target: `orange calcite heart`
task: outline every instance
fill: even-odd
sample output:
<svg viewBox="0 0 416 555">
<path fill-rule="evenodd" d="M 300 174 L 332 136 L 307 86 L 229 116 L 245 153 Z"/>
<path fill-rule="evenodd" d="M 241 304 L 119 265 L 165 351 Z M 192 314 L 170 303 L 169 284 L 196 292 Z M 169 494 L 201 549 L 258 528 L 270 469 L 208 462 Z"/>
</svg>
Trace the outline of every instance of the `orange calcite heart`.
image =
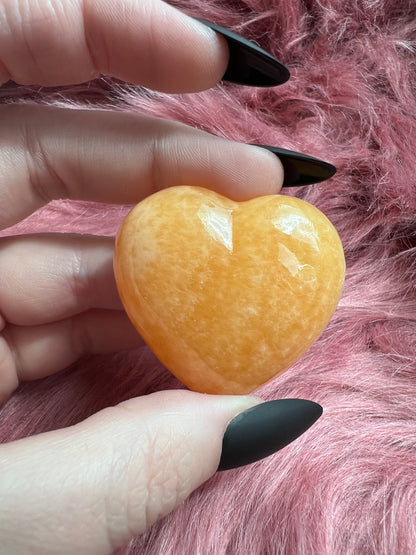
<svg viewBox="0 0 416 555">
<path fill-rule="evenodd" d="M 344 283 L 345 265 L 342 245 L 334 227 L 318 209 L 299 199 L 281 195 L 267 196 L 244 202 L 236 202 L 203 188 L 183 186 L 163 190 L 145 199 L 128 214 L 117 236 L 114 263 L 116 281 L 123 304 L 133 324 L 161 362 L 189 388 L 199 392 L 223 394 L 244 394 L 250 392 L 290 366 L 315 342 L 327 324 L 337 305 Z"/>
</svg>

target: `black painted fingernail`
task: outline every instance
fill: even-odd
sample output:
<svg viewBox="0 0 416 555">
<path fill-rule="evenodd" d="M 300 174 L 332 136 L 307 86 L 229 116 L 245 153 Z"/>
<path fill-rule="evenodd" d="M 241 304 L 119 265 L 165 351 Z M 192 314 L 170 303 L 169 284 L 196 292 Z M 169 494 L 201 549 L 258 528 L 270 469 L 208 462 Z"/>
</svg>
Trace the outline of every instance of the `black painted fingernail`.
<svg viewBox="0 0 416 555">
<path fill-rule="evenodd" d="M 228 67 L 223 77 L 223 80 L 239 84 L 260 87 L 273 87 L 284 83 L 289 79 L 290 75 L 289 70 L 280 62 L 274 57 L 253 43 L 222 27 L 200 18 L 194 18 L 198 21 L 204 24 L 223 36 L 227 42 L 230 54 Z"/>
<path fill-rule="evenodd" d="M 247 410 L 236 416 L 229 424 L 223 437 L 222 453 L 218 470 L 226 470 L 250 464 L 272 454 L 286 446 L 301 435 L 318 420 L 324 410 L 320 405 L 311 401 L 299 399 L 283 399 L 262 403 Z"/>
<path fill-rule="evenodd" d="M 330 178 L 336 173 L 336 169 L 332 164 L 305 154 L 267 145 L 254 145 L 269 150 L 278 156 L 284 168 L 284 176 L 283 187 L 287 187 L 309 185 L 316 183 L 321 182 Z"/>
</svg>

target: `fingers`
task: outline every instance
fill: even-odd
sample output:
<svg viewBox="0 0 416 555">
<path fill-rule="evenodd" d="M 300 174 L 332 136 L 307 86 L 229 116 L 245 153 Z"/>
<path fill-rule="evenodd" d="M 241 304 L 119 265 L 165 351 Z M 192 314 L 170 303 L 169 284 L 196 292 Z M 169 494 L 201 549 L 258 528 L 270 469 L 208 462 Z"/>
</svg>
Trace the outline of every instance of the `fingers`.
<svg viewBox="0 0 416 555">
<path fill-rule="evenodd" d="M 197 185 L 215 190 L 238 200 L 279 192 L 283 179 L 283 170 L 280 162 L 276 156 L 264 149 L 224 140 L 175 122 L 141 116 L 98 111 L 68 110 L 29 106 L 1 106 L 0 114 L 0 227 L 10 226 L 53 198 L 66 198 L 117 203 L 135 203 L 156 190 L 175 185 Z"/>
<path fill-rule="evenodd" d="M 0 328 L 0 403 L 9 397 L 20 381 L 42 378 L 66 367 L 86 354 L 104 353 L 141 346 L 143 342 L 123 311 L 116 288 L 112 266 L 114 239 L 102 237 L 51 234 L 4 238 L 0 239 L 0 312 L 3 322 Z"/>
<path fill-rule="evenodd" d="M 100 412 L 72 428 L 47 433 L 0 446 L 0 497 L 3 501 L 0 516 L 0 533 L 4 552 L 18 555 L 22 553 L 55 553 L 58 544 L 60 554 L 89 553 L 110 553 L 175 508 L 197 487 L 214 473 L 220 460 L 223 434 L 229 421 L 237 414 L 259 402 L 257 398 L 247 397 L 207 396 L 184 391 L 170 391 L 130 400 L 118 406 Z"/>
<path fill-rule="evenodd" d="M 38 379 L 52 374 L 67 367 L 85 355 L 114 352 L 119 350 L 136 348 L 145 344 L 123 311 L 111 310 L 91 310 L 57 322 L 34 326 L 23 326 L 7 325 L 0 334 L 0 405 L 8 399 L 20 382 Z"/>
<path fill-rule="evenodd" d="M 4 238 L 0 239 L 0 317 L 0 403 L 9 397 L 20 381 L 37 379 L 63 369 L 86 354 L 102 353 L 137 347 L 144 343 L 128 319 L 121 305 L 116 288 L 112 266 L 114 239 L 102 237 L 51 234 Z"/>
<path fill-rule="evenodd" d="M 33 2 L 22 0 L 1 0 L 0 5 L 0 84 L 11 79 L 20 84 L 59 85 L 73 84 L 90 80 L 102 74 L 109 74 L 124 80 L 167 92 L 189 92 L 207 89 L 217 83 L 225 73 L 229 55 L 225 40 L 207 27 L 183 14 L 160 0 L 88 0 L 58 1 L 40 0 Z"/>
<path fill-rule="evenodd" d="M 20 381 L 39 379 L 65 368 L 83 356 L 89 354 L 107 353 L 142 346 L 144 343 L 124 312 L 112 310 L 92 310 L 54 323 L 28 327 L 23 327 L 8 325 L 3 332 L 3 337 L 12 353 L 11 362 L 15 368 L 5 369 L 1 363 L 1 370 L 8 374 L 12 375 L 14 371 Z"/>
<path fill-rule="evenodd" d="M 0 314 L 10 324 L 21 326 L 30 326 L 49 323 L 64 319 L 92 308 L 105 309 L 122 309 L 116 287 L 113 272 L 113 238 L 75 235 L 49 234 L 17 237 L 0 238 Z"/>
</svg>

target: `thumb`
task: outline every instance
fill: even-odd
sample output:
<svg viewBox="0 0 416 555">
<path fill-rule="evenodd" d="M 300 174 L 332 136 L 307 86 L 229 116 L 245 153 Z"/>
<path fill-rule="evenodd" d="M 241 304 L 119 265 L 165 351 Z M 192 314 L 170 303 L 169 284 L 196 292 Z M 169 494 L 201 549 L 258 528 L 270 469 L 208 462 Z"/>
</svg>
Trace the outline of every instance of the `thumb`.
<svg viewBox="0 0 416 555">
<path fill-rule="evenodd" d="M 237 431 L 230 440 L 241 432 L 241 424 L 235 416 L 260 403 L 260 399 L 246 396 L 213 396 L 184 391 L 166 391 L 127 401 L 102 411 L 73 427 L 42 434 L 0 446 L 0 535 L 4 552 L 16 555 L 22 553 L 56 553 L 58 545 L 60 553 L 110 553 L 172 510 L 218 469 L 223 445 L 224 433 L 230 421 L 237 422 Z M 271 450 L 275 450 L 293 439 L 293 430 L 288 434 L 285 430 L 285 441 Z M 320 415 L 315 413 L 310 422 L 297 430 L 299 436 Z M 241 460 L 245 463 L 255 460 L 243 452 Z M 315 407 L 320 406 L 307 401 L 295 401 Z M 229 459 L 221 468 L 230 468 Z M 280 401 L 259 405 L 265 407 Z M 249 416 L 248 426 L 253 424 Z M 276 421 L 277 428 L 283 423 Z"/>
</svg>

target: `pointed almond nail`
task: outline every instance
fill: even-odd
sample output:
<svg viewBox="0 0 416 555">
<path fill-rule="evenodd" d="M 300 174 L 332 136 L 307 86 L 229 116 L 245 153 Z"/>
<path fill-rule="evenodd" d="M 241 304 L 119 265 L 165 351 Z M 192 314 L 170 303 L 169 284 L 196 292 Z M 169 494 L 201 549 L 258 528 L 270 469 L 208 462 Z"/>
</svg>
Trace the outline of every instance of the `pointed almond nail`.
<svg viewBox="0 0 416 555">
<path fill-rule="evenodd" d="M 300 436 L 318 420 L 324 410 L 320 405 L 311 401 L 299 399 L 282 399 L 263 403 L 250 408 L 235 417 L 228 426 L 224 435 L 221 458 L 218 470 L 226 470 L 250 464 L 274 453 L 283 448 Z"/>
<path fill-rule="evenodd" d="M 290 75 L 289 70 L 280 62 L 274 57 L 253 43 L 226 29 L 220 26 L 199 18 L 193 18 L 222 35 L 227 42 L 229 49 L 229 63 L 226 72 L 223 77 L 223 80 L 243 85 L 262 87 L 273 87 L 284 83 L 289 79 Z"/>
<path fill-rule="evenodd" d="M 270 151 L 278 156 L 284 168 L 284 176 L 283 187 L 289 187 L 315 184 L 326 180 L 334 176 L 336 172 L 336 168 L 332 164 L 305 154 L 268 145 L 259 145 L 254 145 Z"/>
</svg>

